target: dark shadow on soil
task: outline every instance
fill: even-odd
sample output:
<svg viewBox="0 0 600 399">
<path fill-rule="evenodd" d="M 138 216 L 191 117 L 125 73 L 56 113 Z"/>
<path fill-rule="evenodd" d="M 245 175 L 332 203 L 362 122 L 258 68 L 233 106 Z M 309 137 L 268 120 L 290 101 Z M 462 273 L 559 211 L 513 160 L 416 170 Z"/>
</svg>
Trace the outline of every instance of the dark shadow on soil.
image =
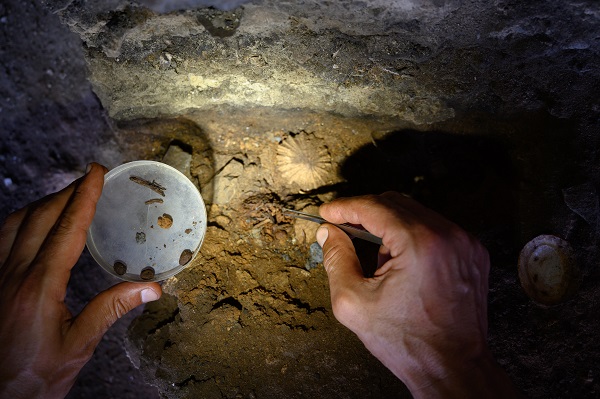
<svg viewBox="0 0 600 399">
<path fill-rule="evenodd" d="M 411 129 L 392 133 L 360 149 L 346 160 L 340 171 L 348 183 L 338 191 L 340 196 L 351 196 L 369 194 L 378 194 L 388 191 L 396 191 L 407 194 L 473 233 L 494 232 L 494 244 L 504 246 L 513 244 L 517 227 L 517 172 L 505 142 L 493 138 L 477 136 L 463 136 L 440 132 L 419 132 Z M 358 252 L 370 259 L 377 254 L 377 247 L 354 240 Z M 368 276 L 374 270 L 364 270 Z"/>
<path fill-rule="evenodd" d="M 488 300 L 490 348 L 499 362 L 529 397 L 592 397 L 599 391 L 592 365 L 598 362 L 597 315 L 599 295 L 597 257 L 598 186 L 593 177 L 586 176 L 588 147 L 576 140 L 572 123 L 543 114 L 522 116 L 512 121 L 502 138 L 406 130 L 392 133 L 359 150 L 347 159 L 341 169 L 347 183 L 338 189 L 340 196 L 380 193 L 391 190 L 406 193 L 471 232 L 483 242 L 490 252 L 492 263 Z M 529 299 L 521 289 L 517 275 L 518 254 L 525 243 L 539 234 L 553 234 L 567 239 L 575 249 L 584 279 L 579 291 L 571 300 L 553 307 L 539 306 Z M 375 264 L 377 247 L 354 240 L 363 264 Z"/>
<path fill-rule="evenodd" d="M 341 173 L 347 182 L 337 188 L 339 196 L 350 196 L 397 191 L 407 194 L 456 223 L 479 238 L 489 250 L 493 260 L 502 261 L 515 258 L 525 242 L 541 233 L 560 235 L 564 220 L 570 213 L 562 198 L 562 190 L 578 183 L 577 159 L 574 154 L 572 127 L 567 123 L 544 114 L 519 116 L 506 125 L 507 132 L 502 135 L 461 135 L 454 132 L 404 130 L 391 133 L 358 150 L 347 159 L 341 167 Z M 373 246 L 354 242 L 358 246 L 372 248 Z"/>
<path fill-rule="evenodd" d="M 120 139 L 129 152 L 135 154 L 135 159 L 152 159 L 161 160 L 170 145 L 176 145 L 186 152 L 192 155 L 190 170 L 192 180 L 199 188 L 206 203 L 211 204 L 214 192 L 213 181 L 215 170 L 213 151 L 208 137 L 196 123 L 183 117 L 177 118 L 149 119 L 141 119 L 118 123 L 117 127 Z M 148 153 L 148 148 L 152 148 L 153 153 Z M 154 142 L 154 146 L 147 145 Z"/>
</svg>

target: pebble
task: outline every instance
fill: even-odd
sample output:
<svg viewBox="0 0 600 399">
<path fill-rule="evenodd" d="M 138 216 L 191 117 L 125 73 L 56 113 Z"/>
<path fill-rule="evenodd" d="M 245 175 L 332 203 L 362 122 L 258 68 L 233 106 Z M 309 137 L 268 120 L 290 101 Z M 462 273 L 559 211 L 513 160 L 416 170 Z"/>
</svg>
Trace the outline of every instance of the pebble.
<svg viewBox="0 0 600 399">
<path fill-rule="evenodd" d="M 146 281 L 154 279 L 155 273 L 154 269 L 151 267 L 147 267 L 143 269 L 140 274 L 141 279 Z"/>
<path fill-rule="evenodd" d="M 317 242 L 313 242 L 315 243 L 312 243 L 309 250 L 310 254 L 309 259 L 306 264 L 305 267 L 307 270 L 311 270 L 315 268 L 321 263 L 323 262 L 323 254 L 322 249 Z"/>
</svg>

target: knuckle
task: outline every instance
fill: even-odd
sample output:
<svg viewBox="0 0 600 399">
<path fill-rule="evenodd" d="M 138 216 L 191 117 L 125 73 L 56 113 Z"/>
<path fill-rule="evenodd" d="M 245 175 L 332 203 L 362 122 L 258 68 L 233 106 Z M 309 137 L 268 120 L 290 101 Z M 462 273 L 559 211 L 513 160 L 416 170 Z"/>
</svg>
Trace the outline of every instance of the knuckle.
<svg viewBox="0 0 600 399">
<path fill-rule="evenodd" d="M 343 316 L 347 315 L 352 308 L 352 300 L 348 292 L 343 290 L 336 294 L 335 298 L 332 299 L 332 308 L 336 317 Z"/>
<path fill-rule="evenodd" d="M 364 201 L 364 205 L 367 207 L 372 207 L 381 204 L 382 200 L 382 196 L 379 195 L 369 194 L 362 197 L 362 201 Z"/>
<path fill-rule="evenodd" d="M 44 217 L 52 206 L 52 202 L 49 197 L 45 197 L 35 203 L 35 204 L 29 211 L 27 216 L 29 219 L 36 220 Z"/>
<path fill-rule="evenodd" d="M 50 201 L 42 199 L 29 209 L 25 209 L 25 208 L 10 215 L 5 224 L 6 228 L 19 228 L 20 224 L 36 227 L 42 226 L 53 221 L 52 219 L 55 218 Z"/>
<path fill-rule="evenodd" d="M 21 211 L 17 211 L 8 215 L 5 220 L 2 226 L 2 229 L 0 233 L 1 234 L 3 235 L 5 230 L 12 229 L 13 229 L 20 224 L 22 218 Z"/>
<path fill-rule="evenodd" d="M 75 188 L 74 193 L 74 197 L 85 197 L 89 196 L 89 191 L 87 190 L 86 189 L 84 185 L 80 183 Z"/>
<path fill-rule="evenodd" d="M 335 266 L 340 260 L 343 256 L 346 249 L 339 244 L 334 244 L 327 247 L 323 255 L 323 262 L 328 272 L 335 272 Z"/>
<path fill-rule="evenodd" d="M 359 305 L 355 294 L 348 290 L 342 290 L 337 292 L 334 298 L 332 298 L 332 309 L 334 315 L 338 321 L 347 327 L 351 327 L 358 321 L 357 312 Z"/>
<path fill-rule="evenodd" d="M 127 301 L 122 298 L 118 297 L 113 300 L 112 307 L 111 307 L 113 319 L 115 320 L 119 319 L 123 316 L 129 311 L 130 307 Z"/>
<path fill-rule="evenodd" d="M 452 233 L 448 232 L 440 231 L 439 229 L 433 228 L 429 226 L 423 225 L 418 225 L 413 228 L 413 236 L 415 240 L 423 243 L 429 247 L 433 247 L 434 248 L 443 246 L 447 243 L 448 239 L 452 237 Z"/>
<path fill-rule="evenodd" d="M 450 223 L 448 225 L 442 226 L 422 226 L 419 233 L 421 239 L 425 239 L 430 245 L 440 247 L 449 246 L 456 247 L 457 245 L 461 247 L 469 246 L 473 245 L 471 236 L 467 232 L 457 225 Z"/>
<path fill-rule="evenodd" d="M 69 213 L 64 213 L 61 217 L 56 228 L 54 232 L 56 236 L 62 237 L 63 236 L 67 236 L 71 233 L 75 232 L 76 230 L 80 230 L 85 231 L 79 224 L 77 219 L 73 215 Z"/>
</svg>

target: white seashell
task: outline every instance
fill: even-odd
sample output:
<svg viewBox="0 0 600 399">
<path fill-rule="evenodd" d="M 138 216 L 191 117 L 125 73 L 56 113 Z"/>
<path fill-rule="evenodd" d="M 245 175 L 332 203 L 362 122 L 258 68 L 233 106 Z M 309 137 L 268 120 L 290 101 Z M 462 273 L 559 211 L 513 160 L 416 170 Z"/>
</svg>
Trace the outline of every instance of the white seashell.
<svg viewBox="0 0 600 399">
<path fill-rule="evenodd" d="M 325 184 L 329 176 L 331 168 L 331 158 L 325 146 L 319 145 L 320 141 L 313 136 L 303 132 L 295 136 L 286 138 L 278 147 L 277 158 L 278 169 L 282 176 L 286 181 L 295 185 L 304 190 L 309 190 L 317 188 Z"/>
<path fill-rule="evenodd" d="M 580 273 L 575 261 L 574 253 L 569 243 L 558 237 L 550 235 L 540 235 L 527 243 L 520 253 L 518 267 L 518 272 L 521 285 L 528 296 L 536 302 L 545 305 L 551 305 L 559 303 L 571 297 L 576 291 L 580 282 Z"/>
</svg>

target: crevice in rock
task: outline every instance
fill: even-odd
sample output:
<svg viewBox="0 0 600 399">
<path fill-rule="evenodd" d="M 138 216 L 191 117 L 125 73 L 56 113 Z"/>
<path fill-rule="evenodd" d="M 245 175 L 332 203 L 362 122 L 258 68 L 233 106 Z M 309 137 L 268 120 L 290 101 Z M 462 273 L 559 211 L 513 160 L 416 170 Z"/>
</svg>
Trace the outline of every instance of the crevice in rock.
<svg viewBox="0 0 600 399">
<path fill-rule="evenodd" d="M 292 297 L 286 293 L 282 293 L 281 295 L 284 301 L 298 308 L 306 311 L 308 315 L 313 313 L 320 312 L 326 314 L 327 310 L 323 307 L 313 307 L 308 303 L 301 300 L 297 298 Z"/>
<path fill-rule="evenodd" d="M 211 312 L 216 310 L 224 306 L 231 306 L 236 308 L 241 311 L 243 308 L 243 306 L 239 301 L 232 297 L 228 297 L 221 300 L 214 304 L 211 310 Z"/>
<path fill-rule="evenodd" d="M 227 231 L 227 229 L 216 221 L 208 221 L 207 223 L 207 227 L 215 227 L 220 230 L 225 231 Z"/>
<path fill-rule="evenodd" d="M 159 321 L 153 328 L 148 331 L 148 335 L 151 335 L 155 333 L 155 332 L 163 327 L 175 322 L 178 321 L 178 316 L 180 312 L 179 308 L 176 308 L 173 312 L 169 318 Z"/>
<path fill-rule="evenodd" d="M 175 383 L 175 386 L 182 388 L 190 384 L 191 383 L 203 383 L 211 380 L 214 377 L 208 377 L 203 379 L 199 378 L 192 374 L 187 378 L 179 382 Z"/>
</svg>

